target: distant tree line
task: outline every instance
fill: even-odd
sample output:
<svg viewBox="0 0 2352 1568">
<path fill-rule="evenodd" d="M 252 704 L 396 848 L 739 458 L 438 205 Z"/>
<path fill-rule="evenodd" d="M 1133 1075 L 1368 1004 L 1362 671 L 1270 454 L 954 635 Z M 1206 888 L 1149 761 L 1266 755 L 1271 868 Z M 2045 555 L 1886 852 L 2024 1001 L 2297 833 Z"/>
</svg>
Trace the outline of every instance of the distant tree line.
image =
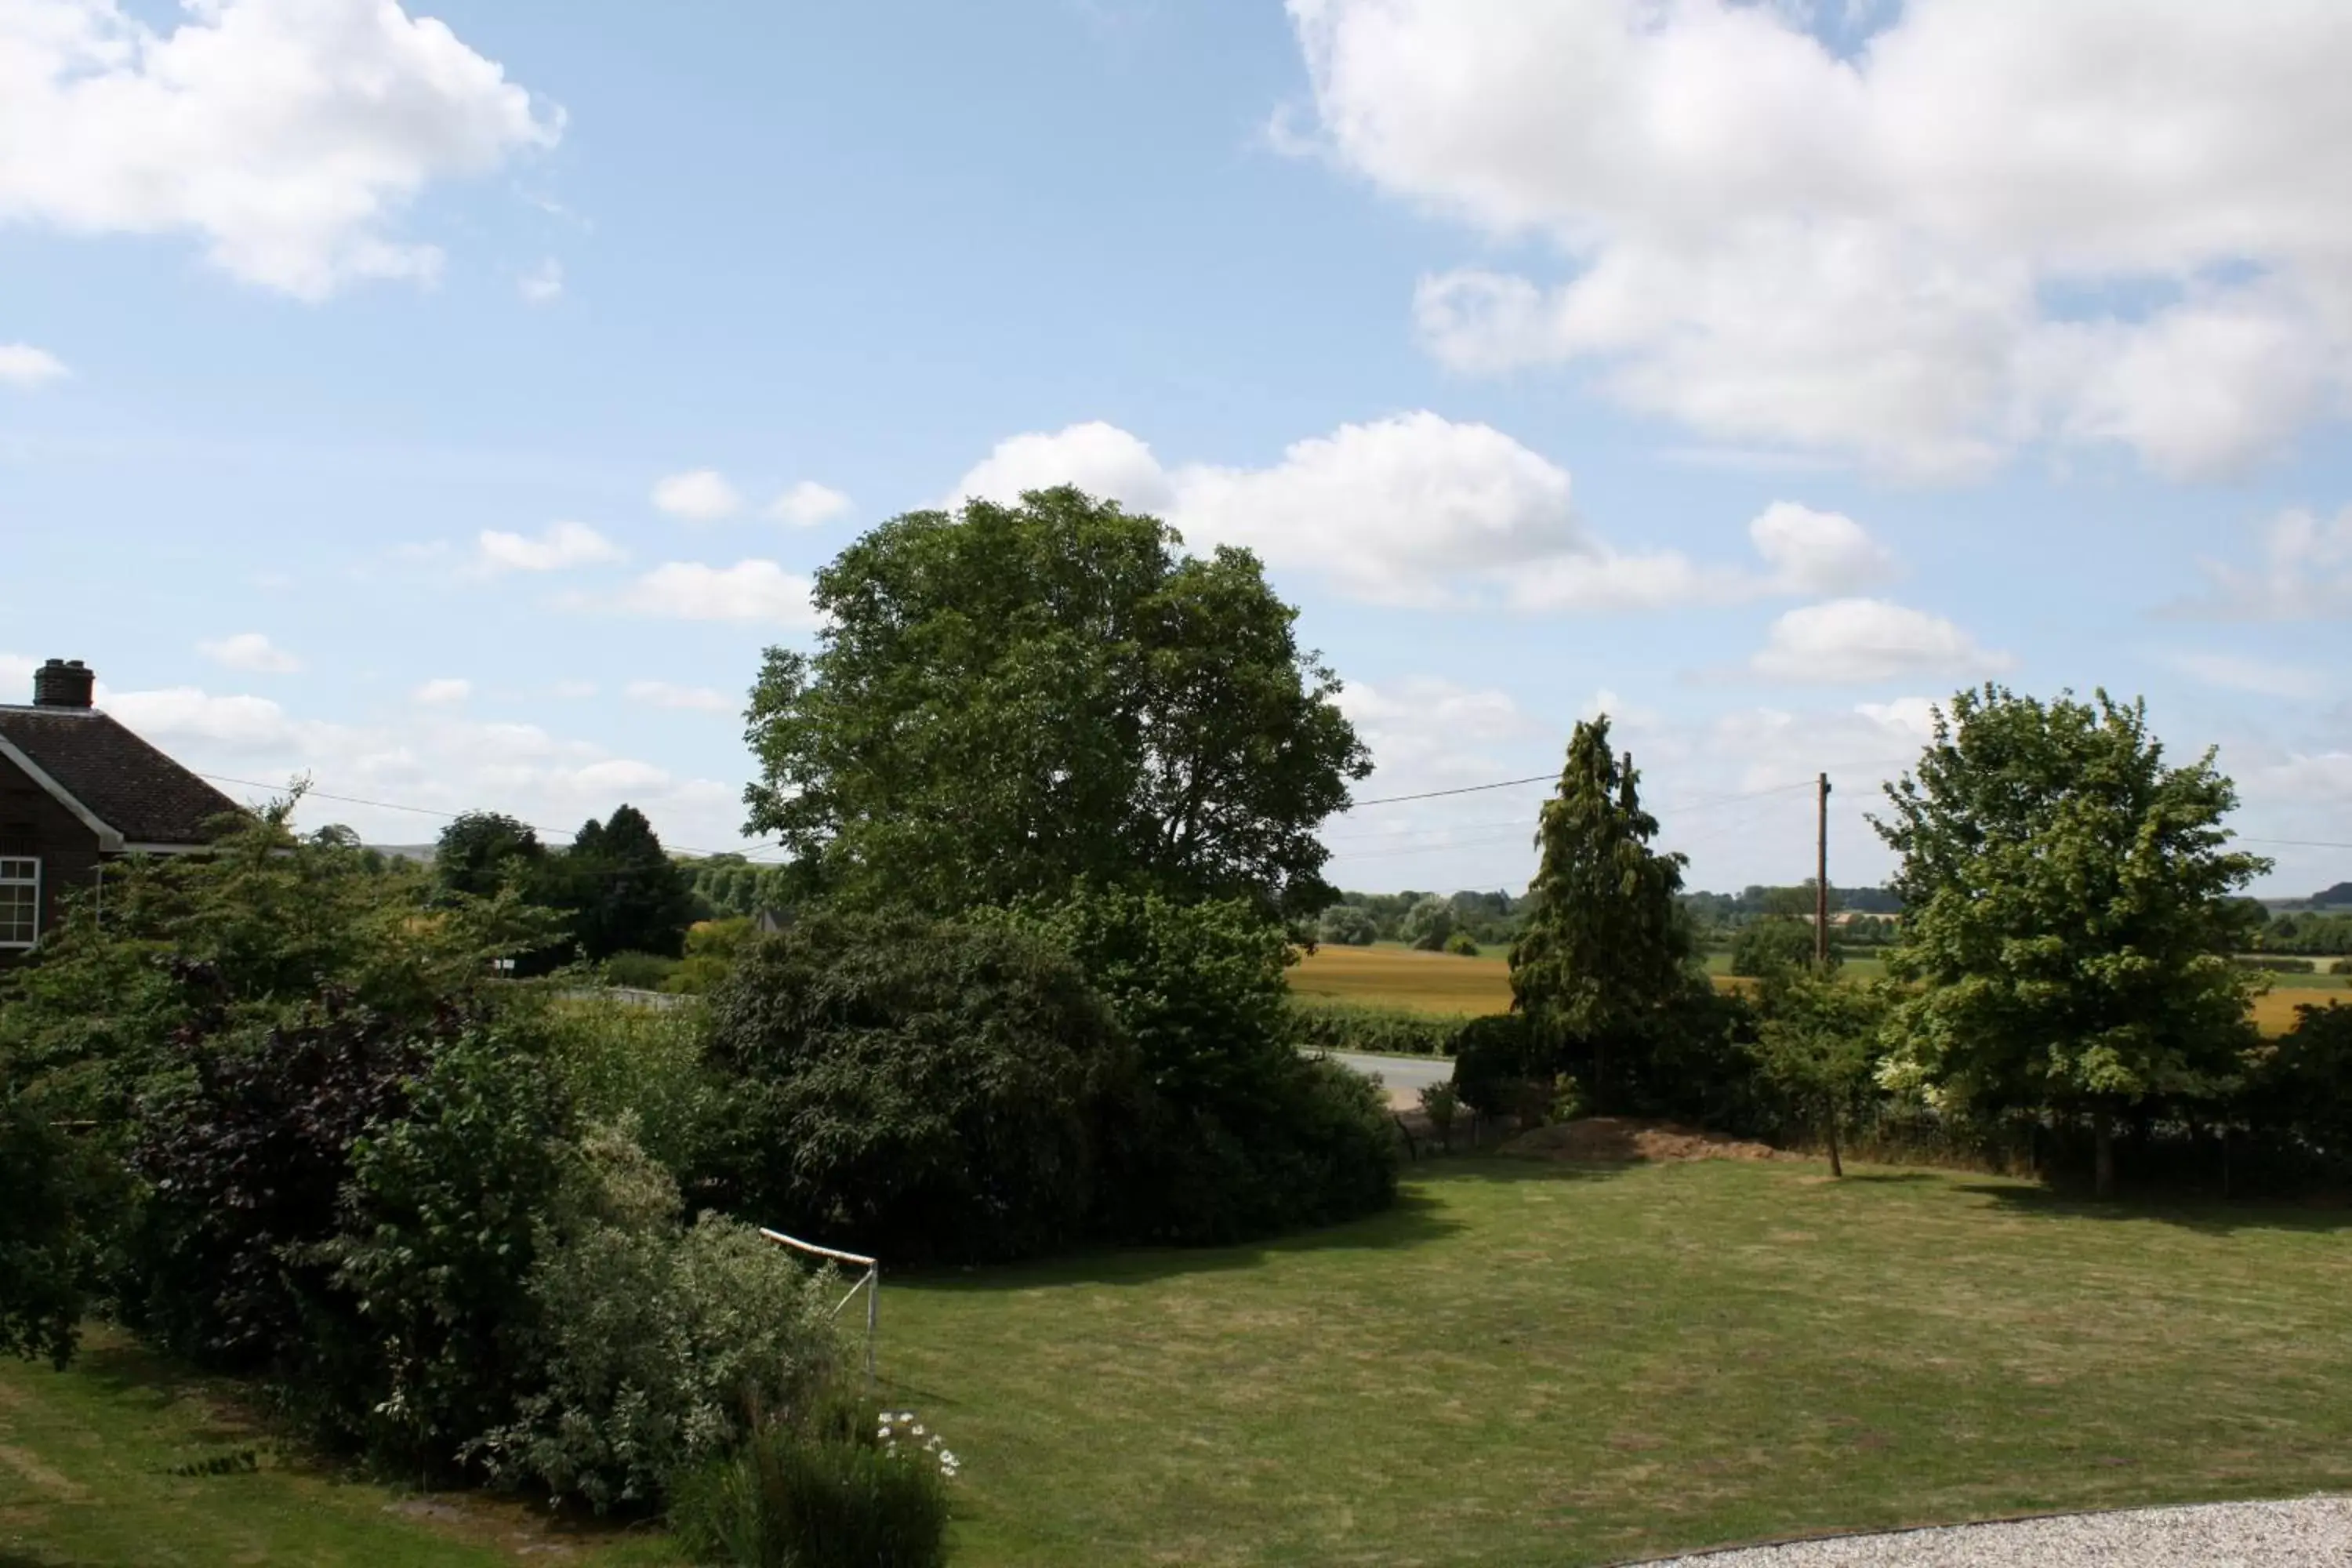
<svg viewBox="0 0 2352 1568">
<path fill-rule="evenodd" d="M 604 821 L 588 820 L 566 847 L 549 847 L 530 826 L 500 813 L 476 812 L 460 815 L 441 833 L 433 864 L 433 877 L 446 899 L 489 899 L 505 890 L 557 916 L 562 940 L 517 956 L 522 973 L 544 972 L 578 956 L 598 962 L 633 952 L 676 959 L 682 953 L 686 932 L 701 910 L 688 871 L 667 854 L 646 816 L 625 803 Z"/>
</svg>

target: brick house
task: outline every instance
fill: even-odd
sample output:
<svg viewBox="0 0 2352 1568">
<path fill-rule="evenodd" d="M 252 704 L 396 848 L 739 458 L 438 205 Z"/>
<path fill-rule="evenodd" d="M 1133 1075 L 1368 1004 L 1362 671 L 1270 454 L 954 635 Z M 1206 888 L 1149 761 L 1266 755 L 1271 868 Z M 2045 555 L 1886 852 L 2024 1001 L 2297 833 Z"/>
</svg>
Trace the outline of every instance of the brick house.
<svg viewBox="0 0 2352 1568">
<path fill-rule="evenodd" d="M 27 951 L 59 920 L 63 900 L 73 891 L 99 888 L 106 861 L 124 855 L 184 853 L 205 847 L 219 816 L 241 811 L 238 805 L 93 706 L 94 674 L 80 662 L 52 659 L 37 671 L 31 705 L 0 704 L 0 965 Z"/>
</svg>

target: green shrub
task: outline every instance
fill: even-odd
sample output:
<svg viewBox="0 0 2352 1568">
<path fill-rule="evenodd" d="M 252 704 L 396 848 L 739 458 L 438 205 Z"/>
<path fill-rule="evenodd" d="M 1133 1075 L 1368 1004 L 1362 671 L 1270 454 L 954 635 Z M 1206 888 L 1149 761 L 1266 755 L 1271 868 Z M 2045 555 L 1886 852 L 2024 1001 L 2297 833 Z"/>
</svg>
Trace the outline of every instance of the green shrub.
<svg viewBox="0 0 2352 1568">
<path fill-rule="evenodd" d="M 2352 975 L 2352 958 L 2342 958 L 2333 961 L 2328 966 L 2327 973 L 2333 975 Z"/>
<path fill-rule="evenodd" d="M 1454 1083 L 1463 1102 L 1480 1114 L 1491 1117 L 1517 1113 L 1522 1109 L 1520 1086 L 1537 1079 L 1549 1079 L 1524 1015 L 1513 1013 L 1477 1017 L 1463 1025 L 1455 1037 Z"/>
<path fill-rule="evenodd" d="M 712 1000 L 710 1059 L 730 1079 L 707 1169 L 721 1207 L 750 1219 L 897 1260 L 929 1257 L 972 1260 L 1022 1257 L 1073 1243 L 1084 1233 L 1095 1203 L 1097 1136 L 1106 1101 L 1132 1093 L 1133 1052 L 1076 964 L 1034 935 L 1004 926 L 831 910 L 810 910 L 790 930 L 752 948 Z"/>
<path fill-rule="evenodd" d="M 1468 931 L 1456 929 L 1445 940 L 1442 950 L 1447 953 L 1459 956 L 1478 957 L 1482 952 L 1478 939 Z"/>
<path fill-rule="evenodd" d="M 543 1381 L 520 1402 L 520 1418 L 477 1439 L 470 1449 L 499 1480 L 540 1484 L 555 1499 L 582 1498 L 600 1512 L 616 1505 L 658 1505 L 673 1475 L 734 1448 L 745 1435 L 746 1412 L 797 1410 L 836 1372 L 842 1358 L 831 1315 L 837 1281 L 832 1271 L 808 1269 L 751 1226 L 707 1212 L 690 1228 L 681 1225 L 677 1186 L 622 1129 L 606 1128 L 583 1140 L 583 1177 L 559 1220 L 541 1226 L 530 1288 L 546 1343 Z"/>
<path fill-rule="evenodd" d="M 1218 1242 L 1351 1216 L 1392 1201 L 1397 1154 L 1385 1105 L 1365 1079 L 1332 1063 L 1302 1058 L 1284 970 L 1294 956 L 1284 930 L 1244 901 L 1181 904 L 1155 894 L 1083 890 L 1060 903 L 1003 916 L 1072 953 L 1135 1044 L 1139 1074 L 1135 1092 L 1116 1106 L 1107 1128 L 1101 1228 L 1120 1240 Z"/>
<path fill-rule="evenodd" d="M 643 952 L 621 952 L 603 960 L 597 966 L 598 974 L 605 984 L 623 988 L 646 990 L 659 989 L 679 968 L 680 961 L 676 958 Z"/>
<path fill-rule="evenodd" d="M 606 998 L 563 1002 L 551 1010 L 547 1059 L 584 1123 L 614 1124 L 632 1118 L 636 1143 L 676 1176 L 693 1169 L 722 1092 L 704 1061 L 709 1024 L 707 1012 L 699 1004 L 666 1008 L 631 1005 Z"/>
<path fill-rule="evenodd" d="M 2298 1146 L 2297 1152 L 2330 1166 L 2338 1176 L 2352 1172 L 2352 1005 L 2299 1005 L 2295 1026 L 2263 1049 L 2239 1096 L 2239 1104 L 2259 1137 Z"/>
<path fill-rule="evenodd" d="M 890 1455 L 870 1440 L 848 1441 L 822 1437 L 781 1423 L 762 1429 L 742 1453 L 708 1463 L 681 1478 L 667 1519 L 681 1543 L 698 1563 L 756 1568 L 933 1568 L 946 1561 L 947 1486 L 936 1463 L 921 1453 Z"/>
<path fill-rule="evenodd" d="M 1451 1131 L 1461 1108 L 1458 1091 L 1451 1082 L 1441 1081 L 1424 1085 L 1418 1093 L 1419 1106 L 1439 1137 L 1442 1148 L 1450 1152 Z"/>
<path fill-rule="evenodd" d="M 539 1309 L 529 1289 L 539 1239 L 560 1193 L 577 1181 L 572 1117 L 534 1027 L 508 1025 L 471 1031 L 437 1049 L 425 1071 L 410 1088 L 407 1112 L 353 1141 L 341 1235 L 322 1252 L 336 1264 L 335 1287 L 356 1306 L 358 1332 L 348 1344 L 313 1326 L 327 1357 L 301 1395 L 383 1460 L 413 1474 L 443 1471 L 476 1436 L 511 1419 L 518 1397 L 535 1382 L 544 1355 Z"/>
<path fill-rule="evenodd" d="M 742 916 L 699 921 L 688 929 L 684 939 L 684 957 L 659 985 L 666 992 L 687 994 L 707 994 L 715 990 L 731 972 L 743 952 L 757 940 L 758 932 L 753 919 Z"/>
<path fill-rule="evenodd" d="M 1431 1015 L 1401 1008 L 1307 997 L 1294 997 L 1289 1004 L 1291 1028 L 1300 1044 L 1317 1049 L 1384 1055 L 1444 1056 L 1454 1054 L 1455 1041 L 1467 1021 L 1464 1017 Z"/>
<path fill-rule="evenodd" d="M 1730 969 L 1734 976 L 1767 978 L 1811 965 L 1816 947 L 1812 925 L 1795 919 L 1769 918 L 1750 922 L 1739 930 L 1731 946 Z M 1831 967 L 1837 966 L 1841 957 L 1834 942 L 1830 947 Z"/>
</svg>

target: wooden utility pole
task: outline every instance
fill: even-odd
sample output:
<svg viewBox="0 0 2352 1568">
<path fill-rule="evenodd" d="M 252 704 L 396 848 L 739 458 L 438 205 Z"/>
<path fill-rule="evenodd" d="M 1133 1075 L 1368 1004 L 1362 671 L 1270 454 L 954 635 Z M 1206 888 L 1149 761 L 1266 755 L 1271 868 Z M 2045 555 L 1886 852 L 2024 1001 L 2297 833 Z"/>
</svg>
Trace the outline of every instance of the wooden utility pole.
<svg viewBox="0 0 2352 1568">
<path fill-rule="evenodd" d="M 1815 963 L 1817 973 L 1827 973 L 1829 949 L 1829 890 L 1826 841 L 1828 802 L 1831 787 L 1826 773 L 1818 775 L 1817 805 L 1817 863 L 1815 923 Z"/>
</svg>

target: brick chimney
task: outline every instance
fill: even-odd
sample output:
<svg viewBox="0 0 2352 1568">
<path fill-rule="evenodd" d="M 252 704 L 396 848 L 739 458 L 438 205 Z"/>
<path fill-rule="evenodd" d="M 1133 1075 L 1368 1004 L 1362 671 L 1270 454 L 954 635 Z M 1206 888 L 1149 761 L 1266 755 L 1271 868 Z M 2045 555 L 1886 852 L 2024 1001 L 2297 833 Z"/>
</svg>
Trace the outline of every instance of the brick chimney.
<svg viewBox="0 0 2352 1568">
<path fill-rule="evenodd" d="M 34 686 L 34 706 L 45 708 L 89 710 L 93 702 L 94 673 L 79 659 L 68 661 L 52 658 L 36 671 Z"/>
</svg>

